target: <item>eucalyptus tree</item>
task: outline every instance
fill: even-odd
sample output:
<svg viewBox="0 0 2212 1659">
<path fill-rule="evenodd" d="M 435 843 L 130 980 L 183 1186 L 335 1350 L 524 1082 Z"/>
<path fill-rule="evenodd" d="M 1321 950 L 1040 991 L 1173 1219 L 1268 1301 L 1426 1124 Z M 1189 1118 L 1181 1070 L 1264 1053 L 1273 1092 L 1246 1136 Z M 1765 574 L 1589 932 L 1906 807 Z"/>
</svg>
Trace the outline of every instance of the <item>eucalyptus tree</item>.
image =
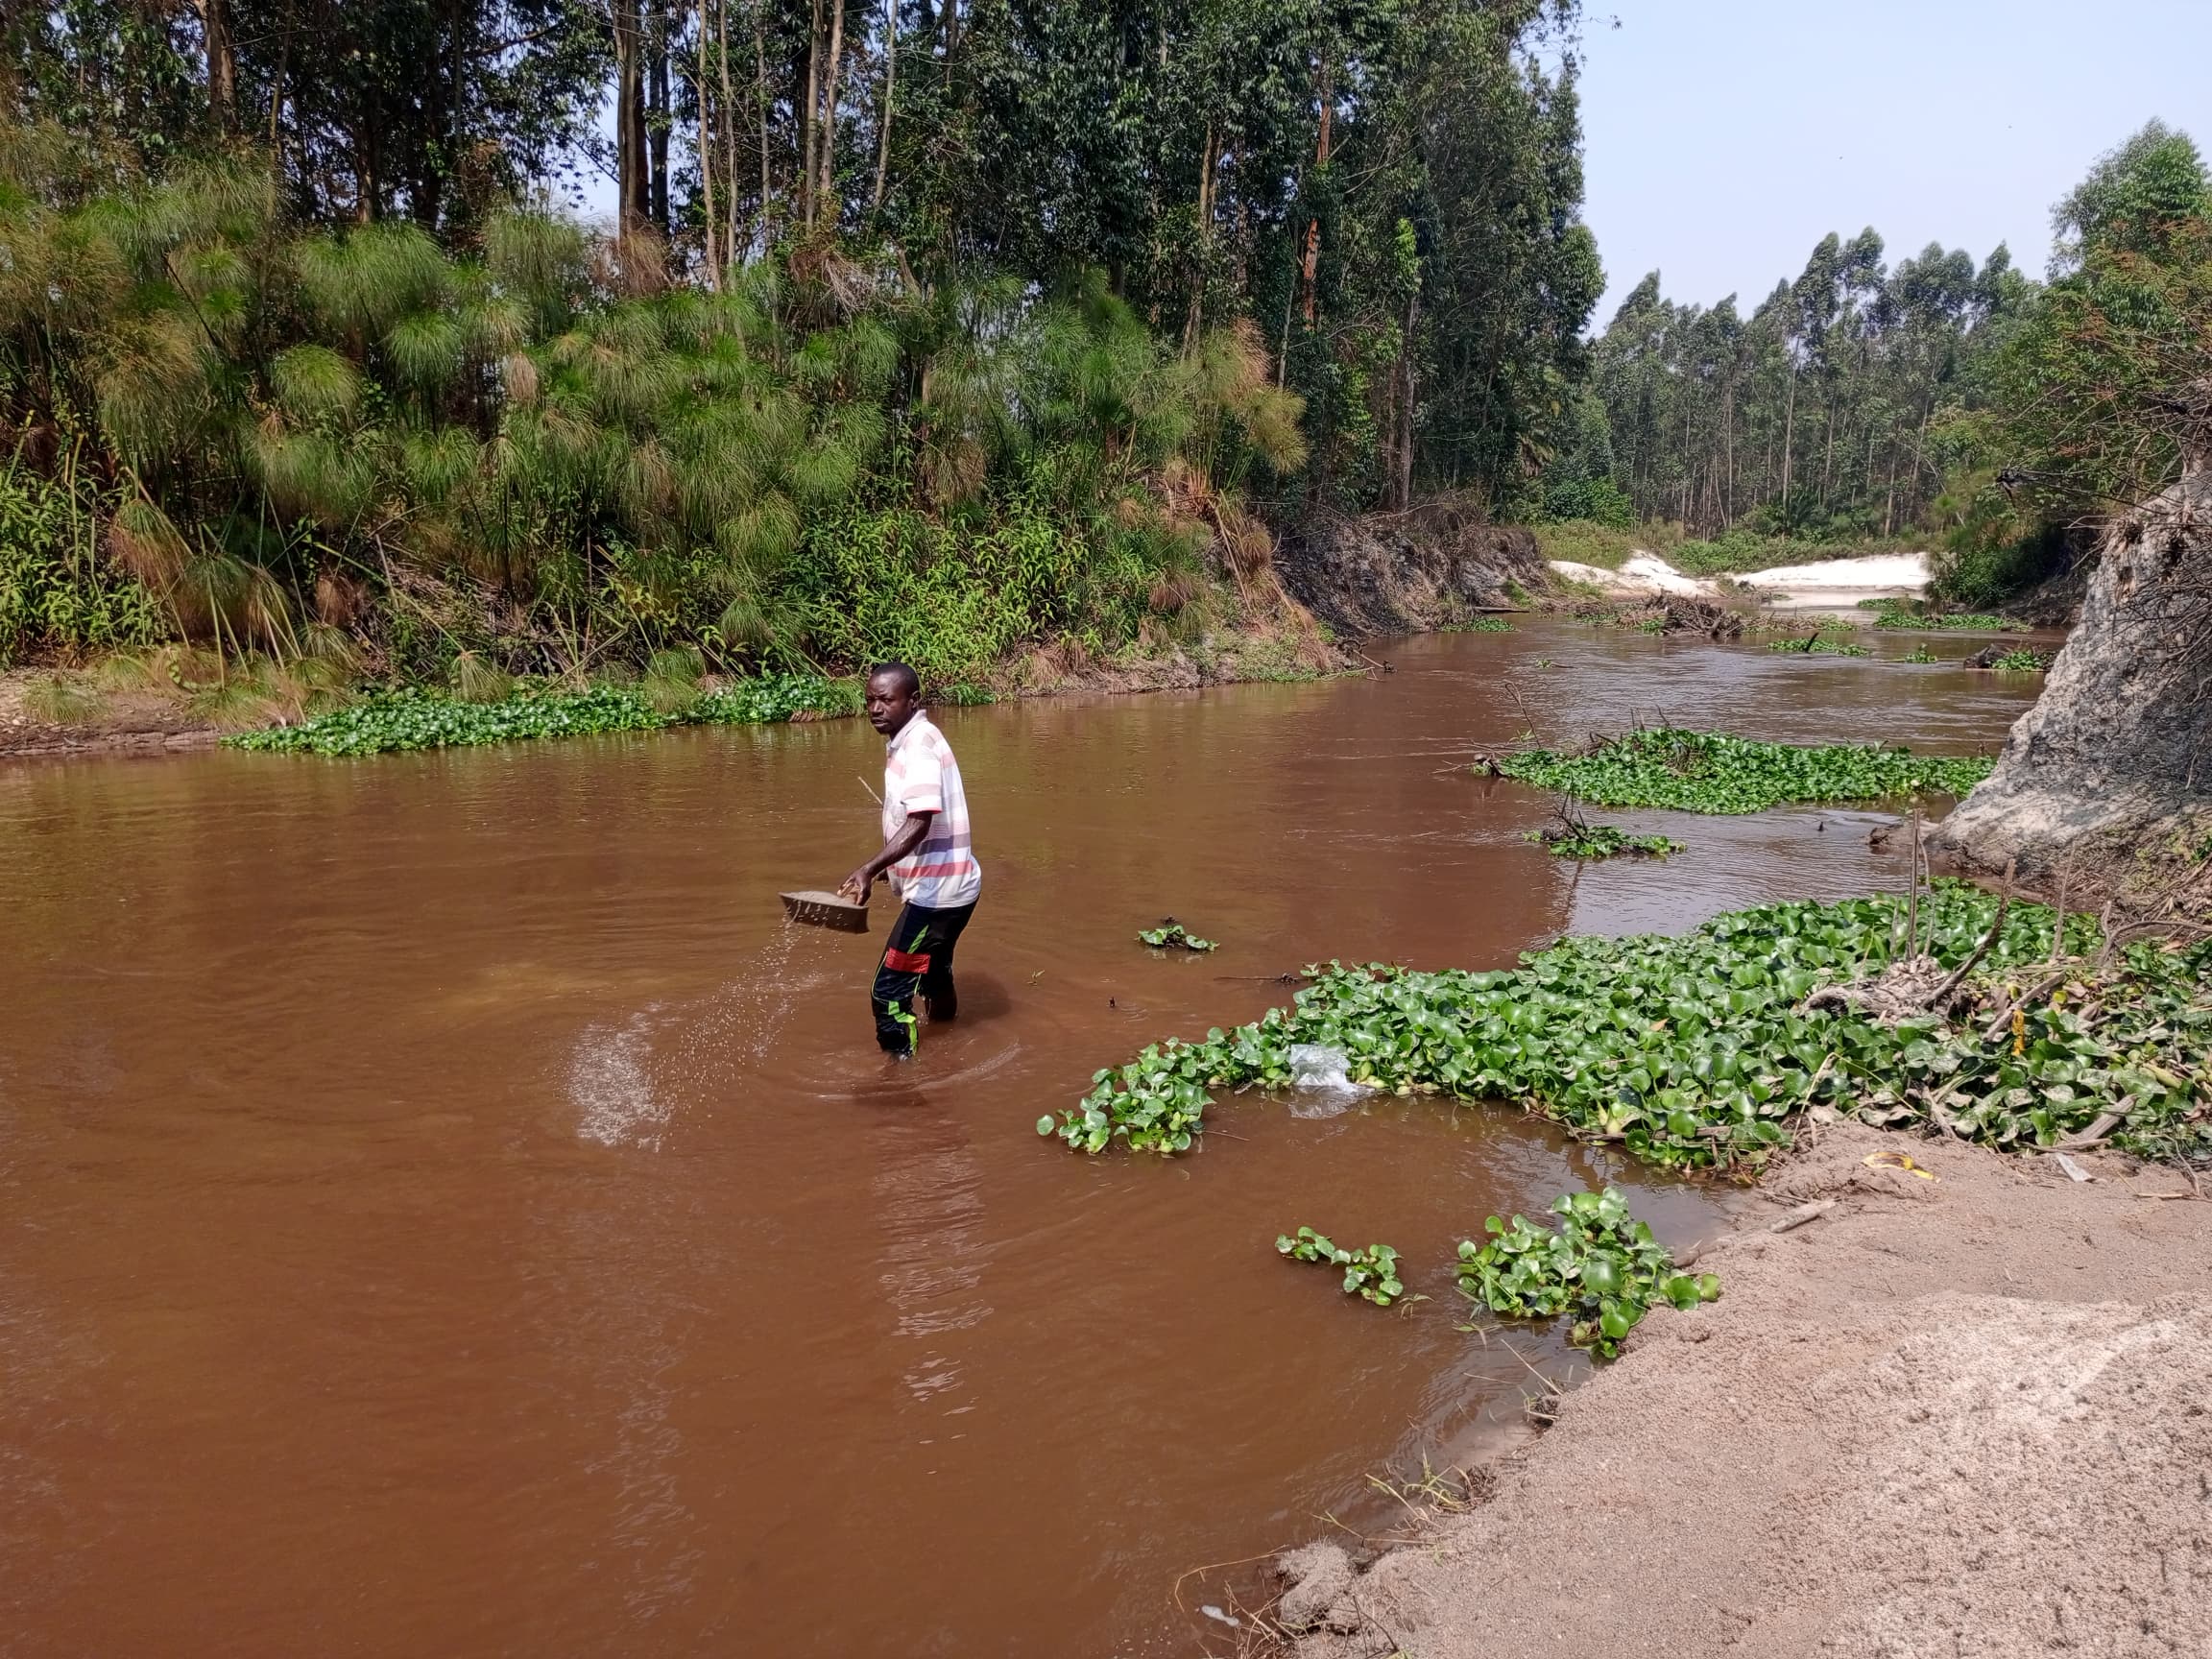
<svg viewBox="0 0 2212 1659">
<path fill-rule="evenodd" d="M 1955 457 L 1954 421 L 1987 396 L 1976 376 L 2030 304 L 2031 289 L 2001 246 L 1979 268 L 1965 252 L 1934 245 L 1889 268 L 1879 236 L 1870 228 L 1850 239 L 1823 237 L 1796 278 L 1781 281 L 1745 320 L 1730 298 L 1710 308 L 1666 301 L 1655 272 L 1631 291 L 1596 345 L 1594 384 L 1605 404 L 1614 478 L 1644 517 L 1674 518 L 1702 533 L 1718 533 L 1743 522 L 1767 532 L 1818 537 L 1893 534 L 1921 519 L 1945 489 L 1945 469 Z"/>
</svg>

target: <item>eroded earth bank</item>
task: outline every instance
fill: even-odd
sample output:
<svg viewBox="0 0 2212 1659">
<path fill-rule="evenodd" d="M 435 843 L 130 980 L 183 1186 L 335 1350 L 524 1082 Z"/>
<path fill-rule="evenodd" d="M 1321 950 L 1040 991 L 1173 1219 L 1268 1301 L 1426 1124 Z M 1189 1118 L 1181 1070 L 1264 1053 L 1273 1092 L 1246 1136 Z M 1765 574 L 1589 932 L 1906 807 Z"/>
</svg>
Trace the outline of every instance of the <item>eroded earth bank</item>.
<svg viewBox="0 0 2212 1659">
<path fill-rule="evenodd" d="M 2197 1184 L 2173 1168 L 2080 1154 L 2081 1184 L 2047 1161 L 1845 1125 L 1827 1126 L 1763 1184 L 1761 1201 L 1697 1259 L 1729 1286 L 1720 1303 L 1686 1313 L 1655 1310 L 1617 1362 L 1555 1402 L 1556 1426 L 1496 1469 L 1483 1503 L 1360 1572 L 1339 1545 L 1320 1543 L 1287 1557 L 1278 1618 L 1305 1659 L 1400 1652 L 1434 1659 L 1512 1653 L 2014 1655 L 2037 1652 L 2194 1655 L 2212 1650 L 2212 1237 Z M 1769 1229 L 1800 1205 L 1831 1199 L 1835 1208 L 1782 1234 Z M 1864 1162 L 1902 1149 L 1933 1178 Z"/>
</svg>

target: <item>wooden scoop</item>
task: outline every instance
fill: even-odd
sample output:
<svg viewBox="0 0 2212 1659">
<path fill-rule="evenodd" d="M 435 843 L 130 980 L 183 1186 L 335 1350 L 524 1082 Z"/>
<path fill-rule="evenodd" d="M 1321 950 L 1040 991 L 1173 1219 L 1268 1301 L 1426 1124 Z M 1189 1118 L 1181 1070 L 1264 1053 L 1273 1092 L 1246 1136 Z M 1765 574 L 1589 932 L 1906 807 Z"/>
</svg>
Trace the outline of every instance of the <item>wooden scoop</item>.
<svg viewBox="0 0 2212 1659">
<path fill-rule="evenodd" d="M 788 920 L 804 925 L 854 933 L 865 933 L 868 929 L 867 905 L 855 903 L 837 893 L 818 890 L 805 890 L 780 894 Z"/>
</svg>

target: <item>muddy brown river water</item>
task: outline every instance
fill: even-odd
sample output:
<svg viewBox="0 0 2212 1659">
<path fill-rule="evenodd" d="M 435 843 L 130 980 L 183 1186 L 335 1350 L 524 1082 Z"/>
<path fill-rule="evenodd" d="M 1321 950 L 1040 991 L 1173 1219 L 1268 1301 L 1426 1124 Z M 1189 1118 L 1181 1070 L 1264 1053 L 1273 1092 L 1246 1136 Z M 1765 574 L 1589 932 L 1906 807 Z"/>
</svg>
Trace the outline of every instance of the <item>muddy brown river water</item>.
<svg viewBox="0 0 2212 1659">
<path fill-rule="evenodd" d="M 1671 863 L 1576 867 L 1526 843 L 1549 800 L 1459 769 L 1471 747 L 1668 719 L 1786 739 L 1889 738 L 1960 754 L 1993 747 L 2038 684 L 1936 665 L 1796 658 L 1524 621 L 1517 633 L 1406 641 L 1388 678 L 947 710 L 988 877 L 962 955 L 963 1015 L 895 1072 L 873 1050 L 864 1001 L 871 940 L 785 927 L 777 890 L 832 883 L 874 846 L 880 741 L 859 722 L 589 740 L 343 763 L 265 756 L 0 766 L 0 1652 L 27 1655 L 1173 1654 L 1196 1646 L 1170 1592 L 1183 1570 L 1382 1520 L 1369 1473 L 1481 1456 L 1519 1433 L 1525 1370 L 1464 1325 L 1448 1262 L 1485 1218 L 1613 1175 L 1676 1246 L 1724 1225 L 1730 1190 L 1650 1180 L 1503 1110 L 1393 1101 L 1326 1118 L 1250 1095 L 1226 1104 L 1200 1152 L 1173 1162 L 1071 1155 L 1032 1126 L 1150 1039 L 1249 1018 L 1290 991 L 1261 979 L 1326 956 L 1494 968 L 1564 930 L 1675 929 L 1743 903 L 1897 884 L 1902 859 L 1868 851 L 1869 811 L 1784 812 L 1735 820 L 1608 812 L 1691 843 Z M 1400 1248 L 1425 1302 L 1378 1312 L 1271 1248 L 1297 1223 Z M 1215 957 L 1155 957 L 1131 935 L 1168 912 L 1226 943 Z M 1547 1333 L 1522 1333 L 1520 1351 L 1555 1374 L 1579 1364 Z"/>
</svg>

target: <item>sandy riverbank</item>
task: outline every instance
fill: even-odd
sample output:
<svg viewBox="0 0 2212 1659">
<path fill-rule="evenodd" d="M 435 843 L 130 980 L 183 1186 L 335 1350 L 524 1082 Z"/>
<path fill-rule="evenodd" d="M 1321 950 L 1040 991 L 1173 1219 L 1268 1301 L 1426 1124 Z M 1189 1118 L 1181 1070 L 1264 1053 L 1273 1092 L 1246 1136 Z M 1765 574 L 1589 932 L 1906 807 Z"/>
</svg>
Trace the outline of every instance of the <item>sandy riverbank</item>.
<svg viewBox="0 0 2212 1659">
<path fill-rule="evenodd" d="M 1922 552 L 1839 559 L 1752 572 L 1727 579 L 1739 589 L 1747 589 L 1775 610 L 1851 613 L 1863 598 L 1916 597 L 1924 592 L 1932 576 L 1927 558 Z M 1560 577 L 1621 598 L 1672 595 L 1717 600 L 1726 592 L 1723 579 L 1685 574 L 1655 554 L 1638 550 L 1616 570 L 1563 561 L 1551 561 L 1551 569 Z"/>
<path fill-rule="evenodd" d="M 2094 1182 L 2076 1185 L 2054 1163 L 1844 1126 L 1832 1126 L 1765 1183 L 1764 1203 L 1697 1261 L 1724 1281 L 1722 1301 L 1692 1312 L 1654 1311 L 1623 1358 L 1559 1403 L 1557 1425 L 1503 1467 L 1487 1501 L 1355 1577 L 1334 1545 L 1309 1551 L 1281 1611 L 1309 1626 L 1300 1659 L 1360 1659 L 1394 1648 L 1422 1659 L 1486 1659 L 1499 1654 L 2010 1656 L 2044 1651 L 2126 1656 L 2212 1653 L 2212 1209 L 2177 1171 L 2081 1154 Z M 1767 1224 L 1793 1205 L 1832 1196 L 1836 1209 L 1780 1236 Z M 1936 1181 L 1863 1165 L 1879 1149 L 1906 1150 Z"/>
</svg>

